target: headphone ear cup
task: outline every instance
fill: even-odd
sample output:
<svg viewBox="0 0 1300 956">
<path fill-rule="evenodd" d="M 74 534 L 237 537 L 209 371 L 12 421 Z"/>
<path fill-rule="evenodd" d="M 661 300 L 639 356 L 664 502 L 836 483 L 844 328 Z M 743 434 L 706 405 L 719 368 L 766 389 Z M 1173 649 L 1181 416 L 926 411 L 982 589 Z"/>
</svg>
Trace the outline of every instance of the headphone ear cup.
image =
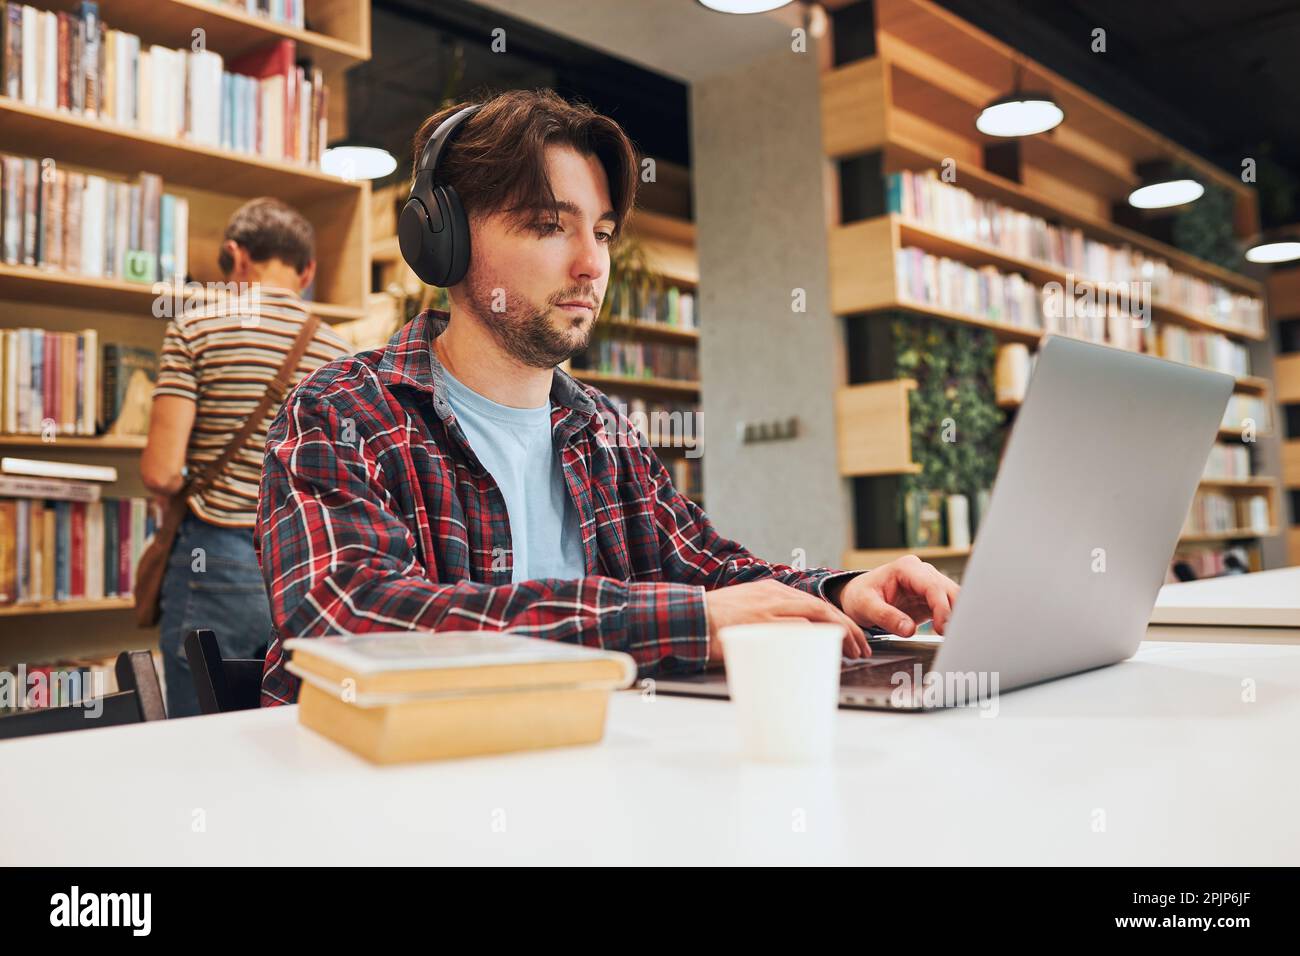
<svg viewBox="0 0 1300 956">
<path fill-rule="evenodd" d="M 456 284 L 464 278 L 470 262 L 470 232 L 466 214 L 455 188 L 448 185 L 440 185 L 434 188 L 434 196 L 440 207 L 446 227 L 438 235 L 439 253 L 438 260 L 443 279 L 438 285 L 448 287 Z"/>
<path fill-rule="evenodd" d="M 414 273 L 426 284 L 436 284 L 437 273 L 434 260 L 434 234 L 431 228 L 429 212 L 422 199 L 412 197 L 403 207 L 398 224 L 399 247 L 403 257 Z"/>
</svg>

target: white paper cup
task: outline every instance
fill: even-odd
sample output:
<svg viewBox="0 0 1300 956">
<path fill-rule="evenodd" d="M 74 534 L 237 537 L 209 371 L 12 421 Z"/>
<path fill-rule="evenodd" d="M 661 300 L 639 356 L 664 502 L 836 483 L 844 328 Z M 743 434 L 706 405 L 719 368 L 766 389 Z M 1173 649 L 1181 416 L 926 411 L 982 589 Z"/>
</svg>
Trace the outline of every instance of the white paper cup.
<svg viewBox="0 0 1300 956">
<path fill-rule="evenodd" d="M 847 632 L 841 624 L 805 622 L 775 622 L 724 627 L 720 630 L 729 692 L 738 721 L 744 756 L 756 760 L 780 762 L 821 762 L 831 754 L 837 706 L 842 644 Z"/>
</svg>

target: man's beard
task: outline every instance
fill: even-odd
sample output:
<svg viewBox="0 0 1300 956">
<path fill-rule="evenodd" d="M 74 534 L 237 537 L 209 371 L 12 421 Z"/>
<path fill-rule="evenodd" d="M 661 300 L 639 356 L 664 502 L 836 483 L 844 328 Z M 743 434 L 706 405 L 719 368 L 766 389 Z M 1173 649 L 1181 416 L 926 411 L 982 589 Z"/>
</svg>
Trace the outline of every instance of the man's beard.
<svg viewBox="0 0 1300 956">
<path fill-rule="evenodd" d="M 494 311 L 491 305 L 502 300 L 496 291 L 504 287 L 471 277 L 468 283 L 468 308 L 490 332 L 504 351 L 522 365 L 540 368 L 553 368 L 587 348 L 599 309 L 598 303 L 586 328 L 582 329 L 579 321 L 561 309 L 563 326 L 557 329 L 549 316 L 553 306 L 548 303 L 540 308 L 530 301 L 507 290 L 504 294 L 504 311 Z M 594 290 L 566 291 L 555 299 L 556 303 L 572 299 L 595 299 Z"/>
</svg>

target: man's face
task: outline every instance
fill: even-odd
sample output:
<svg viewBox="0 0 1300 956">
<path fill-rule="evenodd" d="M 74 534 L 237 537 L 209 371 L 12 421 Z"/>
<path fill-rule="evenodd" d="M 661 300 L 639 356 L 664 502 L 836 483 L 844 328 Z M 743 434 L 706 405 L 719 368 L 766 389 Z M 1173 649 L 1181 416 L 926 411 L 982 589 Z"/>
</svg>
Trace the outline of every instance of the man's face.
<svg viewBox="0 0 1300 956">
<path fill-rule="evenodd" d="M 609 271 L 609 244 L 616 226 L 605 172 L 597 157 L 584 155 L 566 145 L 546 148 L 547 171 L 558 209 L 558 220 L 548 208 L 537 208 L 514 218 L 501 214 L 471 218 L 471 265 L 458 291 L 467 309 L 480 319 L 506 351 L 525 366 L 552 368 L 587 346 L 606 289 Z"/>
</svg>

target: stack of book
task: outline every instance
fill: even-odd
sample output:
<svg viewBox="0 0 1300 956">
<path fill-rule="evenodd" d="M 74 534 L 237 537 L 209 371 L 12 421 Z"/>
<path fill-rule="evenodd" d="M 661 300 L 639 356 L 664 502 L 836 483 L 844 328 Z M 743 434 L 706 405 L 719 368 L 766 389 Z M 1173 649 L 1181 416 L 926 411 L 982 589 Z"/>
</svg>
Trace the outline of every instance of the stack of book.
<svg viewBox="0 0 1300 956">
<path fill-rule="evenodd" d="M 155 527 L 152 511 L 144 498 L 103 498 L 98 483 L 118 480 L 115 468 L 7 458 L 0 459 L 0 605 L 131 596 L 134 572 L 140 556 Z"/>
<path fill-rule="evenodd" d="M 318 165 L 327 141 L 327 92 L 320 69 L 296 64 L 296 46 L 291 39 L 278 40 L 227 64 L 220 55 L 197 44 L 198 49 L 172 49 L 155 44 L 145 48 L 137 35 L 108 28 L 100 17 L 97 3 L 84 0 L 73 12 L 50 11 L 12 2 L 4 4 L 2 94 L 46 110 L 60 110 L 151 134 L 283 160 Z"/>
<path fill-rule="evenodd" d="M 674 488 L 681 494 L 693 499 L 699 499 L 703 495 L 702 478 L 702 461 L 698 458 L 678 457 L 671 460 L 668 464 Z"/>
<path fill-rule="evenodd" d="M 114 343 L 99 344 L 96 329 L 64 333 L 35 328 L 0 329 L 0 433 L 40 435 L 48 441 L 57 435 L 146 434 L 153 386 L 157 376 L 158 354 L 148 349 Z"/>
<path fill-rule="evenodd" d="M 292 25 L 302 29 L 304 25 L 304 8 L 305 0 L 214 0 L 224 6 L 228 6 L 275 21 Z"/>
<path fill-rule="evenodd" d="M 1271 417 L 1268 403 L 1256 396 L 1233 393 L 1226 407 L 1221 425 L 1225 429 L 1241 430 L 1247 421 L 1253 422 L 1253 429 L 1256 434 L 1270 431 Z"/>
<path fill-rule="evenodd" d="M 687 382 L 698 381 L 698 361 L 696 349 L 691 346 L 636 342 L 602 336 L 593 340 L 586 352 L 574 357 L 574 366 L 603 373 L 643 378 L 661 378 Z"/>
<path fill-rule="evenodd" d="M 115 670 L 116 657 L 63 659 L 35 664 L 17 662 L 0 667 L 0 674 L 7 674 L 12 684 L 12 693 L 0 693 L 0 717 L 31 709 L 72 706 L 118 691 Z"/>
<path fill-rule="evenodd" d="M 1245 479 L 1251 476 L 1249 451 L 1245 445 L 1217 443 L 1211 449 L 1203 476 L 1212 479 Z"/>
<path fill-rule="evenodd" d="M 640 324 L 659 324 L 682 329 L 699 329 L 699 319 L 694 293 L 671 285 L 660 287 L 651 283 L 640 283 L 616 282 L 606 291 L 610 301 L 610 317 L 613 321 L 632 322 Z"/>
<path fill-rule="evenodd" d="M 627 397 L 606 391 L 606 395 L 647 439 L 653 445 L 689 446 L 699 441 L 700 437 L 699 421 L 700 407 L 698 402 Z"/>
<path fill-rule="evenodd" d="M 293 655 L 286 668 L 301 679 L 299 718 L 302 724 L 379 764 L 458 757 L 597 742 L 602 738 L 610 691 L 629 686 L 636 677 L 636 662 L 626 654 L 496 632 L 402 631 L 285 641 L 285 648 Z"/>
<path fill-rule="evenodd" d="M 1264 328 L 1263 302 L 1257 297 L 1235 293 L 1221 285 L 1172 269 L 1167 260 L 1147 255 L 1126 245 L 1113 245 L 1086 238 L 1080 229 L 1056 225 L 993 200 L 980 199 L 963 188 L 941 180 L 935 170 L 920 172 L 903 171 L 886 176 L 885 209 L 923 227 L 965 242 L 989 247 L 1006 255 L 1054 267 L 1098 283 L 1149 283 L 1151 300 L 1251 334 L 1261 334 Z"/>
<path fill-rule="evenodd" d="M 904 247 L 896 252 L 897 285 L 901 299 L 993 322 L 1011 325 L 1030 330 L 1041 330 L 1044 324 L 1041 290 L 1021 275 L 1002 273 L 992 266 L 976 268 L 948 258 L 931 255 L 918 248 Z"/>
<path fill-rule="evenodd" d="M 1192 330 L 1165 322 L 1160 328 L 1159 342 L 1161 355 L 1175 361 L 1215 370 L 1239 377 L 1250 376 L 1249 350 L 1245 345 L 1233 341 L 1220 333 Z"/>
<path fill-rule="evenodd" d="M 150 283 L 184 278 L 188 267 L 188 199 L 164 192 L 162 181 L 156 174 L 140 173 L 133 183 L 60 167 L 52 160 L 0 154 L 0 201 L 4 205 L 0 223 L 0 253 L 5 263 L 36 266 L 77 275 Z"/>
<path fill-rule="evenodd" d="M 1194 535 L 1233 531 L 1240 526 L 1237 520 L 1234 497 L 1223 492 L 1200 490 L 1195 495 L 1183 529 L 1183 535 Z"/>
<path fill-rule="evenodd" d="M 1270 530 L 1270 516 L 1268 496 L 1263 494 L 1235 495 L 1209 490 L 1200 490 L 1195 495 L 1184 529 L 1184 535 L 1194 535 L 1224 532 L 1243 531 L 1264 532 Z"/>
</svg>

